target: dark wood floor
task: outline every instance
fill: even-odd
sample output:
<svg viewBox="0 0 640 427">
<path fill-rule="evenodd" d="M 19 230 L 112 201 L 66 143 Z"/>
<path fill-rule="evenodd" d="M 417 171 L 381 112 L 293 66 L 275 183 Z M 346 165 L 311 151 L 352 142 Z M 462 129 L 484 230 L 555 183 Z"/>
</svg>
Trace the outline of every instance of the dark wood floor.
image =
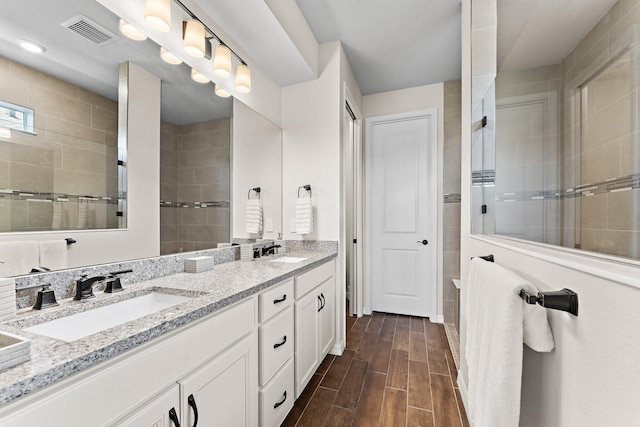
<svg viewBox="0 0 640 427">
<path fill-rule="evenodd" d="M 469 425 L 462 404 L 456 381 L 457 373 L 449 347 L 443 325 L 435 324 L 423 318 L 376 313 L 358 319 L 347 317 L 347 347 L 341 357 L 329 356 L 323 361 L 284 422 L 282 426 L 409 426 L 452 427 Z"/>
</svg>

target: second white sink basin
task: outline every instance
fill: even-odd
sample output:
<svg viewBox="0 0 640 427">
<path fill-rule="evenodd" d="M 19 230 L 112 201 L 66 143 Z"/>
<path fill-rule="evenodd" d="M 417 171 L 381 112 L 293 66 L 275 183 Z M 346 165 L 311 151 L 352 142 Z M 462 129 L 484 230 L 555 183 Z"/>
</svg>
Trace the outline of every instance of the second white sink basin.
<svg viewBox="0 0 640 427">
<path fill-rule="evenodd" d="M 65 341 L 70 342 L 130 321 L 146 316 L 187 301 L 191 299 L 190 297 L 154 292 L 109 305 L 82 312 L 39 324 L 25 329 L 27 331 Z"/>
<path fill-rule="evenodd" d="M 297 257 L 283 256 L 285 257 L 276 258 L 270 261 L 270 262 L 283 263 L 295 263 L 300 262 L 307 259 L 308 258 L 302 257 Z"/>
</svg>

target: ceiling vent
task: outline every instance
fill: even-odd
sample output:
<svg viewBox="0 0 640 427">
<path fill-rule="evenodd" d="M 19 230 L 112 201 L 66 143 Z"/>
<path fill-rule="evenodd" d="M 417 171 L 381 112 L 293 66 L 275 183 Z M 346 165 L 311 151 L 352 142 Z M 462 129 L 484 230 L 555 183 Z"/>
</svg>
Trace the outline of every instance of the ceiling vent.
<svg viewBox="0 0 640 427">
<path fill-rule="evenodd" d="M 113 42 L 119 39 L 119 37 L 102 26 L 82 15 L 77 15 L 62 23 L 61 25 L 66 28 L 85 39 L 94 43 L 99 46 L 104 46 Z"/>
</svg>

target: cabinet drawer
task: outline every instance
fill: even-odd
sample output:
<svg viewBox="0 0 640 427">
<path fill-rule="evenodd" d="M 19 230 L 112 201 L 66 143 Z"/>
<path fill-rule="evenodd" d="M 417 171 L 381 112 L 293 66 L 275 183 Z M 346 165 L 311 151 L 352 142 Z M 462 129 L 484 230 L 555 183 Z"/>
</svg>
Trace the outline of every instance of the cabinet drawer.
<svg viewBox="0 0 640 427">
<path fill-rule="evenodd" d="M 294 324 L 293 307 L 290 307 L 263 325 L 259 326 L 260 360 L 260 385 L 265 385 L 274 374 L 294 353 Z"/>
<path fill-rule="evenodd" d="M 335 275 L 335 261 L 333 260 L 304 273 L 295 278 L 295 297 L 298 298 L 304 295 L 331 277 Z"/>
<path fill-rule="evenodd" d="M 294 288 L 293 279 L 291 279 L 273 287 L 263 292 L 259 295 L 259 304 L 260 322 L 263 322 L 277 313 L 292 305 L 294 300 L 293 289 Z"/>
<path fill-rule="evenodd" d="M 294 363 L 292 357 L 287 362 L 274 377 L 267 386 L 260 391 L 260 427 L 279 427 L 293 406 L 295 398 L 294 393 Z"/>
</svg>

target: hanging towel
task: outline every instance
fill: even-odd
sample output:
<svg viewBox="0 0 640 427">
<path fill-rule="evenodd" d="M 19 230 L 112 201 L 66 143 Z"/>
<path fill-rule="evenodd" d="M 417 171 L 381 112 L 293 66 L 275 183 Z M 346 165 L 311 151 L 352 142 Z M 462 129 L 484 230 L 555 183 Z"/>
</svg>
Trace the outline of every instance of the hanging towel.
<svg viewBox="0 0 640 427">
<path fill-rule="evenodd" d="M 0 243 L 0 261 L 4 262 L 0 264 L 0 277 L 4 277 L 11 276 L 28 274 L 32 268 L 39 266 L 39 246 L 37 241 L 9 241 Z"/>
<path fill-rule="evenodd" d="M 67 243 L 64 239 L 57 240 L 41 241 L 39 244 L 39 266 L 45 267 L 54 270 L 64 269 L 68 267 L 67 260 Z"/>
<path fill-rule="evenodd" d="M 258 234 L 262 232 L 262 225 L 263 221 L 262 206 L 260 199 L 251 199 L 247 200 L 245 229 L 246 233 L 253 234 Z"/>
<path fill-rule="evenodd" d="M 310 234 L 313 230 L 313 215 L 312 198 L 298 198 L 296 204 L 296 234 Z"/>
<path fill-rule="evenodd" d="M 544 307 L 526 304 L 519 296 L 519 292 L 523 289 L 533 294 L 537 293 L 537 289 L 527 281 L 514 272 L 498 265 L 475 257 L 471 261 L 467 283 L 466 309 L 467 317 L 467 336 L 465 352 L 468 364 L 468 412 L 470 423 L 476 427 L 517 427 L 519 423 L 523 352 L 523 342 L 537 352 L 550 352 L 554 347 L 553 338 Z"/>
</svg>

